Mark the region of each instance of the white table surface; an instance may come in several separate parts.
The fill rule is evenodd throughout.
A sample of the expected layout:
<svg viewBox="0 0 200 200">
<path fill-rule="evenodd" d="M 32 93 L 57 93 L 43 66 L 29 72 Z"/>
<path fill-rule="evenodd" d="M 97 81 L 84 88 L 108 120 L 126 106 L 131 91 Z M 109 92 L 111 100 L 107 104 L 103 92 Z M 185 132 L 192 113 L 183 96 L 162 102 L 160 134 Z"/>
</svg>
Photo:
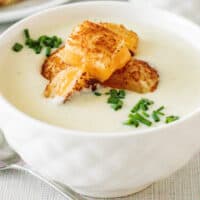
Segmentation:
<svg viewBox="0 0 200 200">
<path fill-rule="evenodd" d="M 160 181 L 154 184 L 145 190 L 143 191 L 125 198 L 119 198 L 125 200 L 200 200 L 200 154 L 198 154 L 184 167 L 178 171 L 168 178 Z M 0 173 L 0 200 L 64 200 L 64 198 L 39 180 L 28 174 L 26 172 L 13 170 L 8 170 Z M 143 1 L 146 3 L 153 3 L 157 6 L 163 7 L 168 9 L 172 11 L 183 15 L 200 24 L 200 0 L 132 0 L 135 1 Z M 0 33 L 4 30 L 12 24 L 5 24 L 0 26 Z"/>
</svg>

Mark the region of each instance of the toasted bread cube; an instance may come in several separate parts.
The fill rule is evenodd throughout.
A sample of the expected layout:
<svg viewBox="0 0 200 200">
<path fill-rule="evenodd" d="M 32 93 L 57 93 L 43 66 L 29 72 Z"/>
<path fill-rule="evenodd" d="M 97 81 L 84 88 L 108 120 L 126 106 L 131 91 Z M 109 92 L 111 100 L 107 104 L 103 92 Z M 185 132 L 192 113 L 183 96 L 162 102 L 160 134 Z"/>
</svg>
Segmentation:
<svg viewBox="0 0 200 200">
<path fill-rule="evenodd" d="M 115 72 L 107 81 L 103 83 L 104 86 L 108 86 L 113 88 L 124 89 L 141 93 L 153 92 L 156 89 L 159 82 L 159 76 L 157 71 L 153 68 L 146 62 L 140 60 L 132 59 L 131 59 L 125 67 Z"/>
<path fill-rule="evenodd" d="M 156 70 L 149 66 L 149 64 L 143 61 L 139 60 L 135 60 L 131 59 L 124 68 L 115 72 L 107 81 L 102 84 L 105 86 L 109 86 L 109 87 L 125 89 L 142 93 L 150 92 L 155 90 L 158 84 L 159 80 L 159 76 Z M 56 53 L 54 53 L 45 61 L 46 65 L 42 65 L 47 69 L 43 69 L 46 73 L 47 74 L 43 74 L 46 78 L 50 73 L 52 78 L 65 68 L 65 69 L 70 66 L 66 64 L 60 65 L 60 63 L 63 63 L 60 56 L 60 51 L 64 51 L 61 47 Z M 58 80 L 59 80 L 59 78 L 55 78 L 54 82 Z M 86 75 L 85 78 L 87 78 L 87 81 L 90 80 Z M 82 89 L 85 86 L 83 85 Z M 57 57 L 55 56 L 58 55 Z M 55 68 L 56 70 L 53 69 Z"/>
<path fill-rule="evenodd" d="M 64 47 L 61 47 L 49 57 L 46 59 L 42 67 L 42 74 L 46 79 L 50 80 L 60 71 L 66 68 L 67 66 L 67 64 L 63 61 L 63 57 L 65 52 Z M 101 23 L 99 24 L 109 29 L 119 35 L 124 39 L 129 50 L 133 53 L 135 53 L 137 48 L 139 39 L 136 33 L 127 29 L 122 25 L 120 25 L 112 23 Z"/>
<path fill-rule="evenodd" d="M 125 40 L 126 45 L 133 55 L 134 53 L 135 55 L 138 46 L 139 40 L 139 39 L 138 35 L 134 32 L 130 30 L 129 30 L 124 26 L 119 24 L 109 23 L 100 23 L 101 25 L 119 35 Z"/>
<path fill-rule="evenodd" d="M 69 66 L 63 61 L 64 51 L 65 51 L 64 47 L 62 47 L 58 49 L 48 57 L 46 59 L 43 65 L 42 66 L 41 74 L 47 79 L 50 80 L 52 80 L 57 74 L 58 73 Z"/>
<path fill-rule="evenodd" d="M 55 75 L 55 76 L 46 87 L 44 94 L 46 98 L 62 98 L 63 101 L 67 100 L 68 98 L 72 96 L 74 92 L 79 91 L 84 88 L 90 87 L 89 86 L 89 76 L 79 68 L 70 66 L 67 67 L 67 68 L 61 71 Z"/>
<path fill-rule="evenodd" d="M 123 38 L 112 31 L 98 24 L 89 21 L 85 21 L 74 29 L 72 33 L 67 40 L 65 47 L 65 51 L 64 58 L 65 62 L 71 65 L 76 66 L 83 69 L 89 73 L 93 78 L 99 80 L 97 81 L 103 82 L 109 78 L 112 74 L 114 72 L 118 69 L 120 69 L 125 66 L 127 62 L 131 59 L 130 53 Z"/>
</svg>

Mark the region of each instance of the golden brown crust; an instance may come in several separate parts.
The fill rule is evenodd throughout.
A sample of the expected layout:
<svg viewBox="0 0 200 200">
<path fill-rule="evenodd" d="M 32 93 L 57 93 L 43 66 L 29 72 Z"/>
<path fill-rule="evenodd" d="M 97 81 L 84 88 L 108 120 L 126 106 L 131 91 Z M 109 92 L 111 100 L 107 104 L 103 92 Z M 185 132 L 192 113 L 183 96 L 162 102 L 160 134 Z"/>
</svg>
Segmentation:
<svg viewBox="0 0 200 200">
<path fill-rule="evenodd" d="M 130 60 L 131 56 L 123 38 L 112 31 L 106 28 L 101 25 L 88 21 L 84 21 L 84 22 L 75 28 L 72 33 L 67 40 L 65 47 L 65 53 L 64 58 L 65 62 L 71 65 L 76 66 L 80 68 L 84 68 L 93 77 L 99 81 L 102 82 L 108 79 L 114 71 L 121 68 Z"/>
<path fill-rule="evenodd" d="M 112 23 L 100 23 L 101 27 L 97 24 L 88 22 L 84 22 L 89 26 L 91 26 L 91 30 L 85 29 L 80 27 L 80 31 L 79 34 L 72 34 L 73 41 L 76 40 L 76 41 L 85 40 L 85 42 L 81 41 L 79 45 L 81 44 L 82 48 L 88 49 L 87 48 L 88 44 L 86 39 L 82 38 L 82 35 L 86 35 L 85 34 L 89 37 L 90 34 L 95 34 L 97 30 L 101 32 L 105 30 L 105 37 L 100 37 L 100 39 L 96 41 L 95 48 L 92 49 L 88 48 L 89 49 L 85 51 L 92 51 L 92 50 L 97 53 L 100 52 L 99 48 L 102 49 L 106 49 L 108 53 L 108 57 L 111 57 L 113 52 L 116 47 L 113 46 L 116 44 L 114 40 L 112 40 L 108 42 L 107 40 L 108 34 L 107 36 L 108 32 L 106 29 L 108 29 L 121 37 L 125 40 L 126 44 L 126 45 L 131 52 L 135 53 L 137 48 L 139 39 L 136 33 L 127 29 L 127 28 L 122 25 L 120 25 Z M 46 79 L 50 80 L 59 72 L 67 67 L 67 65 L 64 60 L 63 56 L 65 52 L 64 47 L 61 47 L 51 55 L 51 56 L 46 59 L 42 67 L 42 71 L 41 73 Z M 98 71 L 93 69 L 93 73 L 98 73 Z"/>
<path fill-rule="evenodd" d="M 65 47 L 61 47 L 46 59 L 42 67 L 41 74 L 50 81 L 45 90 L 44 95 L 49 98 L 61 97 L 65 100 L 69 99 L 75 92 L 86 88 L 93 87 L 98 82 L 105 86 L 121 89 L 125 89 L 141 93 L 151 92 L 156 89 L 159 81 L 159 76 L 156 70 L 152 68 L 149 64 L 143 61 L 131 58 L 129 50 L 135 53 L 138 43 L 138 37 L 134 32 L 127 30 L 124 26 L 115 24 L 103 23 L 101 25 L 86 21 L 81 24 L 82 25 L 76 27 L 66 43 Z"/>
<path fill-rule="evenodd" d="M 61 71 L 55 75 L 55 76 L 49 83 L 46 87 L 44 93 L 45 97 L 50 98 L 58 98 L 60 97 L 62 101 L 65 101 L 71 97 L 76 91 L 79 91 L 83 89 L 84 88 L 89 88 L 92 82 L 91 79 L 87 73 L 76 67 L 68 66 L 67 68 Z"/>
<path fill-rule="evenodd" d="M 47 58 L 42 66 L 41 73 L 46 79 L 51 80 L 62 70 L 66 68 L 67 68 L 68 65 L 64 62 L 62 58 L 63 56 L 64 51 L 64 47 L 61 47 L 54 52 Z"/>
<path fill-rule="evenodd" d="M 159 82 L 159 76 L 157 71 L 153 68 L 146 62 L 140 60 L 132 59 L 125 67 L 115 72 L 107 81 L 103 83 L 104 86 L 108 86 L 113 88 L 124 89 L 141 93 L 153 92 L 156 89 Z"/>
<path fill-rule="evenodd" d="M 119 24 L 109 23 L 100 23 L 100 25 L 101 25 L 108 29 L 112 31 L 123 38 L 125 41 L 126 45 L 131 52 L 131 53 L 135 54 L 138 46 L 139 40 L 139 39 L 138 35 L 134 32 L 130 30 L 129 30 L 124 26 Z"/>
<path fill-rule="evenodd" d="M 109 86 L 109 87 L 125 89 L 141 93 L 151 92 L 156 89 L 159 81 L 159 76 L 156 70 L 152 68 L 149 64 L 143 61 L 139 60 L 134 60 L 133 57 L 126 66 L 120 70 L 116 71 L 107 81 L 102 84 L 105 86 Z M 55 87 L 56 89 L 62 82 L 62 77 L 66 76 L 65 74 L 59 73 L 70 66 L 60 61 L 60 56 L 56 57 L 56 55 L 60 53 L 58 52 L 64 50 L 61 48 L 54 53 L 49 57 L 48 57 L 43 66 L 43 74 L 47 79 L 52 80 L 46 88 L 45 92 L 45 96 L 48 97 L 59 96 L 61 93 L 58 94 L 58 91 L 52 89 Z M 75 91 L 79 91 L 84 88 L 94 85 L 96 81 L 88 76 L 87 77 L 83 76 L 82 81 L 84 77 L 86 81 L 82 84 L 75 85 L 71 93 L 67 95 L 65 94 L 65 98 L 71 96 Z M 62 91 L 62 95 L 66 92 Z M 61 75 L 56 75 L 59 74 Z"/>
</svg>

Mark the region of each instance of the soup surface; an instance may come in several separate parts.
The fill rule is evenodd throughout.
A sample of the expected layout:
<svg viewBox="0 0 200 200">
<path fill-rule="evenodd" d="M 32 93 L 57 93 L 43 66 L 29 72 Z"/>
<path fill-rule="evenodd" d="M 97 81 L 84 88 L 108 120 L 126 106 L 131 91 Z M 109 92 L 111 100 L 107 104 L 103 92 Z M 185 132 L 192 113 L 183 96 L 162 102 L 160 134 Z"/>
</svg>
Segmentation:
<svg viewBox="0 0 200 200">
<path fill-rule="evenodd" d="M 107 102 L 107 95 L 96 96 L 90 92 L 86 91 L 76 95 L 69 101 L 64 104 L 60 105 L 46 99 L 43 95 L 44 88 L 47 82 L 40 74 L 41 66 L 46 56 L 42 55 L 36 55 L 30 50 L 26 48 L 20 53 L 13 52 L 9 49 L 5 50 L 5 54 L 0 61 L 0 87 L 3 95 L 19 109 L 33 117 L 51 124 L 70 129 L 89 131 L 96 131 L 100 132 L 111 131 L 134 131 L 136 128 L 123 125 L 132 107 L 142 98 L 149 98 L 155 102 L 155 109 L 164 104 L 166 114 L 173 114 L 181 117 L 195 110 L 200 105 L 200 89 L 199 85 L 200 67 L 199 50 L 197 49 L 180 37 L 169 32 L 151 27 L 146 27 L 135 25 L 126 24 L 128 28 L 132 29 L 137 32 L 140 38 L 139 49 L 136 58 L 142 59 L 148 62 L 159 71 L 160 81 L 158 88 L 152 93 L 145 94 L 140 94 L 132 92 L 127 92 L 123 108 L 117 112 L 113 110 Z M 66 38 L 67 33 L 71 32 L 73 24 L 66 27 L 66 23 L 63 27 L 56 27 L 55 30 L 48 30 L 39 34 L 57 35 Z M 100 88 L 98 92 L 106 92 L 110 88 Z M 163 121 L 155 125 L 163 125 Z M 145 126 L 140 126 L 140 128 L 150 128 Z"/>
</svg>

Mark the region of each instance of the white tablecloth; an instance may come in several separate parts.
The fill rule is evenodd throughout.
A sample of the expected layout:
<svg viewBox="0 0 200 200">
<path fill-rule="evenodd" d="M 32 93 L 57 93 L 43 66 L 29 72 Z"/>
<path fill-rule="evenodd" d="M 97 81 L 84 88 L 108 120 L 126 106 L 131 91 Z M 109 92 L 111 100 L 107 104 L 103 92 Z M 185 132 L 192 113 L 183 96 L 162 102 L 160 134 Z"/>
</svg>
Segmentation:
<svg viewBox="0 0 200 200">
<path fill-rule="evenodd" d="M 125 200 L 200 200 L 200 154 L 194 157 L 188 164 L 188 165 L 178 171 L 167 179 L 159 181 L 143 191 L 122 199 Z M 0 173 L 0 200 L 63 200 L 65 199 L 56 192 L 43 183 L 39 180 L 30 175 L 22 171 L 8 170 Z M 143 1 L 147 3 L 153 3 L 157 6 L 164 7 L 174 12 L 184 15 L 189 18 L 200 24 L 200 0 L 132 0 L 135 1 Z M 0 25 L 0 32 L 6 29 L 10 24 L 8 25 Z"/>
</svg>

